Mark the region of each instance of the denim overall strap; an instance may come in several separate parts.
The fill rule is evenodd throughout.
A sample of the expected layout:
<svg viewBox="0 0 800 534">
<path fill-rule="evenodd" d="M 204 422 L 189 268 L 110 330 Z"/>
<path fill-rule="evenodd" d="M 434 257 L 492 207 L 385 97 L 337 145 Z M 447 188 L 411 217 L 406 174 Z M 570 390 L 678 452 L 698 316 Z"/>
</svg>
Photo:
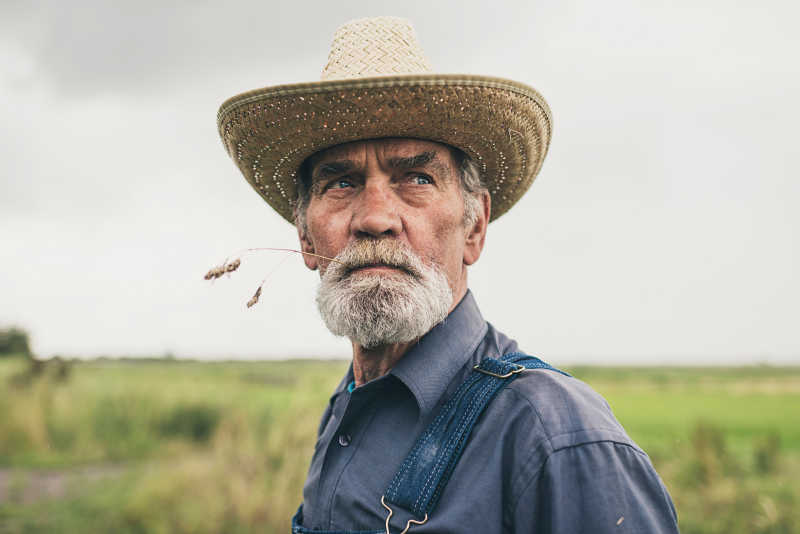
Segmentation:
<svg viewBox="0 0 800 534">
<path fill-rule="evenodd" d="M 387 489 L 381 502 L 390 513 L 386 521 L 388 533 L 388 523 L 393 511 L 389 504 L 396 505 L 410 512 L 418 520 L 411 520 L 404 531 L 412 524 L 422 524 L 434 509 L 460 457 L 464 447 L 478 418 L 497 393 L 526 369 L 547 369 L 568 375 L 537 358 L 520 353 L 510 353 L 499 359 L 487 358 L 474 367 L 473 371 L 448 400 L 428 427 L 420 436 L 400 467 Z"/>
</svg>

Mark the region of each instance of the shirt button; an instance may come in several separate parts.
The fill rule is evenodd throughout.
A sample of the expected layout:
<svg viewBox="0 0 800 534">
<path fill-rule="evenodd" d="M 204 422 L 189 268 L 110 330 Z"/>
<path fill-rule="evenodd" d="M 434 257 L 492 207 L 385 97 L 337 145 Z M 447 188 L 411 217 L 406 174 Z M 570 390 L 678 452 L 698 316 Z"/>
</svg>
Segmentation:
<svg viewBox="0 0 800 534">
<path fill-rule="evenodd" d="M 350 435 L 346 434 L 340 434 L 338 437 L 338 441 L 339 445 L 343 447 L 347 447 L 351 443 L 351 439 Z"/>
</svg>

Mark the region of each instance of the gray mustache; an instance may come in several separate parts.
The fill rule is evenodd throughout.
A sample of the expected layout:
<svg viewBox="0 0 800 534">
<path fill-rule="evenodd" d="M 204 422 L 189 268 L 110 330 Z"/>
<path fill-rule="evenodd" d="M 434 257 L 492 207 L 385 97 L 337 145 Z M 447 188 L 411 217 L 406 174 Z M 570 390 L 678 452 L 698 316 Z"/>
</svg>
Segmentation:
<svg viewBox="0 0 800 534">
<path fill-rule="evenodd" d="M 352 271 L 365 267 L 377 265 L 383 265 L 399 269 L 415 277 L 421 277 L 424 266 L 418 256 L 406 245 L 401 242 L 390 239 L 372 240 L 359 240 L 350 244 L 334 258 L 341 264 L 332 263 L 327 267 L 334 270 L 332 274 L 339 280 L 349 275 Z"/>
</svg>

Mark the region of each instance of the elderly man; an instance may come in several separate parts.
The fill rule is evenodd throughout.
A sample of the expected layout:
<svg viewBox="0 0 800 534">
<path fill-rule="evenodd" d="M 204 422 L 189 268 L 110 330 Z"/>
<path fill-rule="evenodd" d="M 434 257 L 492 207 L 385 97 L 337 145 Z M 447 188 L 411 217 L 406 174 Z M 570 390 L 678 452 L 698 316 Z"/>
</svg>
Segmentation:
<svg viewBox="0 0 800 534">
<path fill-rule="evenodd" d="M 408 532 L 465 533 L 677 532 L 673 503 L 645 453 L 626 435 L 603 399 L 583 383 L 518 350 L 517 344 L 484 320 L 468 288 L 467 269 L 481 254 L 489 222 L 506 212 L 530 186 L 542 163 L 550 138 L 550 112 L 540 94 L 523 84 L 497 78 L 432 74 L 406 20 L 385 17 L 355 21 L 339 28 L 321 82 L 265 88 L 232 98 L 220 108 L 219 125 L 224 144 L 250 183 L 283 216 L 296 224 L 307 267 L 321 271 L 318 307 L 329 330 L 352 340 L 353 362 L 323 415 L 300 509 L 292 521 L 294 533 Z"/>
</svg>

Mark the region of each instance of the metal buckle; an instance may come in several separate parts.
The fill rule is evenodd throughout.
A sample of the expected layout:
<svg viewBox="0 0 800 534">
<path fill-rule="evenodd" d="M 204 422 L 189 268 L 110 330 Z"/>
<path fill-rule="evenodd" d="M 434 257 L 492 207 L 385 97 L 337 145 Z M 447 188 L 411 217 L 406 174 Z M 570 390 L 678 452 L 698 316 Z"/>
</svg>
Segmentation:
<svg viewBox="0 0 800 534">
<path fill-rule="evenodd" d="M 515 369 L 509 372 L 502 375 L 485 370 L 480 368 L 480 364 L 474 366 L 473 369 L 484 374 L 498 378 L 503 379 L 511 377 L 512 375 L 520 373 L 526 369 L 523 365 L 513 363 L 510 365 L 515 365 L 516 367 Z"/>
<path fill-rule="evenodd" d="M 391 534 L 389 525 L 389 521 L 393 514 L 393 510 L 386 504 L 384 495 L 381 498 L 381 504 L 390 512 L 386 518 L 385 523 L 385 534 Z M 428 514 L 426 512 L 425 517 L 422 521 L 418 521 L 414 519 L 409 519 L 404 530 L 399 534 L 406 534 L 412 524 L 421 525 L 427 522 L 428 518 Z"/>
</svg>

